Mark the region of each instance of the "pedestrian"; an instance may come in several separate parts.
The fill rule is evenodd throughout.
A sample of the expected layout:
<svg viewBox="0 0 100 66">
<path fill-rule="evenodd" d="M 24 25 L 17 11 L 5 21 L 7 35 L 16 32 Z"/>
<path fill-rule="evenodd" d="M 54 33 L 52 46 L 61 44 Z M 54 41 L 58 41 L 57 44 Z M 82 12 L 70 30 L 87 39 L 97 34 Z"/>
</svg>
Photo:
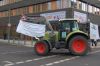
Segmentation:
<svg viewBox="0 0 100 66">
<path fill-rule="evenodd" d="M 93 47 L 94 45 L 97 46 L 97 40 L 95 39 L 91 39 L 92 45 Z"/>
<path fill-rule="evenodd" d="M 4 35 L 4 40 L 7 38 L 7 34 L 5 32 Z"/>
<path fill-rule="evenodd" d="M 97 46 L 97 40 L 95 38 L 94 41 L 95 46 Z"/>
<path fill-rule="evenodd" d="M 94 43 L 94 42 L 93 38 L 92 40 L 91 38 L 92 47 Z"/>
</svg>

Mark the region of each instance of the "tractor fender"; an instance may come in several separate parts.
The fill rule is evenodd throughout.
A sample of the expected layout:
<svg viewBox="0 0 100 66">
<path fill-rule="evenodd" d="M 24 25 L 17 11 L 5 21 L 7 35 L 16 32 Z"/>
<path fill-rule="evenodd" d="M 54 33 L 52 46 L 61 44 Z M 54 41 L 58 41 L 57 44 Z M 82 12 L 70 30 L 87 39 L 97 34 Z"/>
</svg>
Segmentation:
<svg viewBox="0 0 100 66">
<path fill-rule="evenodd" d="M 50 49 L 54 48 L 53 47 L 49 41 L 47 40 L 42 40 L 45 42 L 50 46 Z"/>
<path fill-rule="evenodd" d="M 88 34 L 82 31 L 76 31 L 69 33 L 67 37 L 66 37 L 67 49 L 69 45 L 69 41 L 74 37 L 78 35 L 86 37 L 86 39 L 90 39 L 89 38 Z"/>
</svg>

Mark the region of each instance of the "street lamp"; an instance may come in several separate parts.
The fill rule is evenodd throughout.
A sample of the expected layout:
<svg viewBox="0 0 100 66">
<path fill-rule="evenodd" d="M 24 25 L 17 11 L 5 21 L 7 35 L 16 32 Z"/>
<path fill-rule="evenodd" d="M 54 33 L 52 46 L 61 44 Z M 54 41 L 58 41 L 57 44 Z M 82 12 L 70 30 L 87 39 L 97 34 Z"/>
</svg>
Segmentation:
<svg viewBox="0 0 100 66">
<path fill-rule="evenodd" d="M 8 27 L 8 43 L 10 43 L 10 32 L 11 28 L 10 17 L 10 7 L 9 10 L 9 16 Z"/>
</svg>

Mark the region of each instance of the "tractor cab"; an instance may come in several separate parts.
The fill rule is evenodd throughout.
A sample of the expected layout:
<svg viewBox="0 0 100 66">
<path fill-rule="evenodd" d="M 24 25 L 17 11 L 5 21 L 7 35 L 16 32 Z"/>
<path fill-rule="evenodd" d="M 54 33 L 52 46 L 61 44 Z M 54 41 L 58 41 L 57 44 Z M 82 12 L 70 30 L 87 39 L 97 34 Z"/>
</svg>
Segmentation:
<svg viewBox="0 0 100 66">
<path fill-rule="evenodd" d="M 59 38 L 58 40 L 61 41 L 65 41 L 67 36 L 68 36 L 68 34 L 74 31 L 75 31 L 79 30 L 78 23 L 79 22 L 75 19 L 69 18 L 71 19 L 62 19 L 54 21 L 50 21 L 51 27 L 52 25 L 53 30 L 58 32 Z"/>
<path fill-rule="evenodd" d="M 65 40 L 68 34 L 74 31 L 80 30 L 79 29 L 78 24 L 76 19 L 63 19 L 58 21 L 61 21 L 59 22 L 60 24 L 60 29 L 59 27 L 60 35 L 60 40 Z"/>
</svg>

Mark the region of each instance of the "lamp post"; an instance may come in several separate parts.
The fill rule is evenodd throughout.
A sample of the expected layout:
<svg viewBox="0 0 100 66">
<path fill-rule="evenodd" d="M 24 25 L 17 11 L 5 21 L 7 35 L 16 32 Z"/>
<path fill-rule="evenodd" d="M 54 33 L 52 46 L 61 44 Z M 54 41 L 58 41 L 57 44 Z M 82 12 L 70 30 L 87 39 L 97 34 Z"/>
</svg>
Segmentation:
<svg viewBox="0 0 100 66">
<path fill-rule="evenodd" d="M 9 16 L 8 27 L 8 43 L 10 43 L 10 36 L 11 24 L 10 19 L 11 21 L 10 14 L 10 7 L 9 10 Z"/>
</svg>

